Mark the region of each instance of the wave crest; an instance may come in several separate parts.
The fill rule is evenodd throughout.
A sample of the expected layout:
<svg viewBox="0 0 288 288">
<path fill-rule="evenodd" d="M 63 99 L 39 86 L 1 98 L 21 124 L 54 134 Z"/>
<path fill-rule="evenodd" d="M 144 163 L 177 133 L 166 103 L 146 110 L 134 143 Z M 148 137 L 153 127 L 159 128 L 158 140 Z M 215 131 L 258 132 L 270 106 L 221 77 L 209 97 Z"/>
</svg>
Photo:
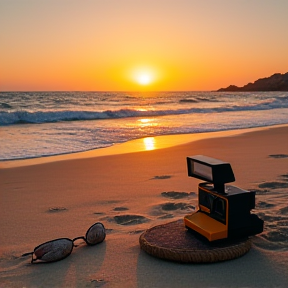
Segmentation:
<svg viewBox="0 0 288 288">
<path fill-rule="evenodd" d="M 103 119 L 112 119 L 134 117 L 152 117 L 170 115 L 208 113 L 217 113 L 233 111 L 267 110 L 281 108 L 288 108 L 288 102 L 281 101 L 278 99 L 272 99 L 274 100 L 255 104 L 250 104 L 239 106 L 240 105 L 221 106 L 209 108 L 190 108 L 158 110 L 148 110 L 126 109 L 99 111 L 50 111 L 46 112 L 42 111 L 36 112 L 21 111 L 9 112 L 0 112 L 0 125 L 9 125 L 25 123 L 37 124 L 44 123 L 50 123 L 62 121 L 94 120 Z"/>
</svg>

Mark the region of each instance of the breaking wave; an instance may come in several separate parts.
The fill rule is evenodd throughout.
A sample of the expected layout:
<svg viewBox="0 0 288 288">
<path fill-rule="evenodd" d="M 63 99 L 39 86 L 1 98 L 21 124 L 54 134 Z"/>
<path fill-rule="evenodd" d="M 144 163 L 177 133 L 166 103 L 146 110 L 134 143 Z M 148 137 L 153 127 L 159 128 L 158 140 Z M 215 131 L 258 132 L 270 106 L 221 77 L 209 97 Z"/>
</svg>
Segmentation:
<svg viewBox="0 0 288 288">
<path fill-rule="evenodd" d="M 64 121 L 70 121 L 108 119 L 115 119 L 131 117 L 153 117 L 169 115 L 215 113 L 238 111 L 267 110 L 281 108 L 288 108 L 288 101 L 282 101 L 279 99 L 274 99 L 271 101 L 266 101 L 257 104 L 237 105 L 232 105 L 203 108 L 195 108 L 197 107 L 189 108 L 168 109 L 150 110 L 126 109 L 99 111 L 73 111 L 68 110 L 62 111 L 46 111 L 30 112 L 21 110 L 21 111 L 8 112 L 4 111 L 0 112 L 0 125 L 9 125 L 27 123 L 35 124 L 46 123 L 50 123 Z"/>
</svg>

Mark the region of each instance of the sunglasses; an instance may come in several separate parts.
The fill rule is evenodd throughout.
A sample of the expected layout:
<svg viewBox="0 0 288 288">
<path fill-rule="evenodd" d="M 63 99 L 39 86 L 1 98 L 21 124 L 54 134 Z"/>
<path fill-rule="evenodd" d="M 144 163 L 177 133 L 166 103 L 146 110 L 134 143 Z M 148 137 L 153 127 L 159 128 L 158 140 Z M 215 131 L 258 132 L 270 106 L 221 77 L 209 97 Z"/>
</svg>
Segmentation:
<svg viewBox="0 0 288 288">
<path fill-rule="evenodd" d="M 43 243 L 34 248 L 34 251 L 23 254 L 22 256 L 32 255 L 31 264 L 38 260 L 40 261 L 36 263 L 43 262 L 53 262 L 61 260 L 65 258 L 70 255 L 73 249 L 77 245 L 74 245 L 74 241 L 81 239 L 85 241 L 87 245 L 92 246 L 102 242 L 106 236 L 105 228 L 103 224 L 99 222 L 97 222 L 90 227 L 87 231 L 85 237 L 83 236 L 77 237 L 73 239 L 65 238 L 60 238 Z M 34 254 L 36 258 L 32 258 Z"/>
</svg>

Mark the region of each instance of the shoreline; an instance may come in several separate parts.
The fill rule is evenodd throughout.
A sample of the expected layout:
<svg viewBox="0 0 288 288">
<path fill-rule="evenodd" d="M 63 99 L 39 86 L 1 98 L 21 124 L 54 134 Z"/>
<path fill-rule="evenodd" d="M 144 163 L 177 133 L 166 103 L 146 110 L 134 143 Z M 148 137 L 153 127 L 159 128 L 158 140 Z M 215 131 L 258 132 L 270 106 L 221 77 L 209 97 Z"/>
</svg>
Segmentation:
<svg viewBox="0 0 288 288">
<path fill-rule="evenodd" d="M 260 126 L 262 127 L 245 128 L 229 130 L 225 130 L 212 132 L 205 132 L 182 134 L 165 135 L 155 136 L 150 136 L 116 144 L 108 147 L 93 149 L 87 151 L 40 157 L 30 158 L 26 159 L 4 160 L 0 161 L 0 169 L 28 166 L 41 164 L 62 161 L 98 157 L 132 153 L 162 149 L 169 148 L 174 146 L 183 145 L 196 141 L 215 138 L 230 137 L 252 132 L 275 128 L 288 127 L 288 124 L 278 124 L 280 125 Z M 144 140 L 148 138 L 148 142 Z"/>
</svg>

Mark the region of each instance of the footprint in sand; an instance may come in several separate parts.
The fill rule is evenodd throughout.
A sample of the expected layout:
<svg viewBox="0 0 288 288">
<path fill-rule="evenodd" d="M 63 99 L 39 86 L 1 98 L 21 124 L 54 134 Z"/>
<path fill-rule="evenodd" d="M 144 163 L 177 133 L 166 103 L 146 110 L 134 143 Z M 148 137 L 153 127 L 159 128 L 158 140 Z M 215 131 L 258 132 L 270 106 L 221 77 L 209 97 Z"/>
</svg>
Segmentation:
<svg viewBox="0 0 288 288">
<path fill-rule="evenodd" d="M 135 225 L 145 223 L 151 220 L 143 216 L 139 215 L 116 215 L 118 216 L 114 216 L 113 219 L 117 224 L 124 225 Z"/>
<path fill-rule="evenodd" d="M 282 228 L 284 229 L 278 229 L 278 231 L 270 231 L 263 235 L 264 238 L 270 241 L 275 242 L 283 242 L 287 241 L 288 233 L 288 229 L 286 228 L 287 229 Z"/>
<path fill-rule="evenodd" d="M 279 215 L 272 215 L 264 213 L 257 213 L 257 214 L 265 223 L 265 225 L 270 225 L 274 223 L 274 224 L 279 221 L 283 220 L 283 217 Z M 273 213 L 272 210 L 271 212 Z"/>
<path fill-rule="evenodd" d="M 155 176 L 149 180 L 159 180 L 168 179 L 172 177 L 173 176 L 167 175 L 163 175 L 159 176 Z"/>
<path fill-rule="evenodd" d="M 185 198 L 189 196 L 196 196 L 196 193 L 194 192 L 189 192 L 191 193 L 185 192 L 178 192 L 174 191 L 170 191 L 168 192 L 163 192 L 160 194 L 164 197 L 170 198 L 173 199 L 180 199 Z"/>
<path fill-rule="evenodd" d="M 265 224 L 265 228 L 264 232 L 259 235 L 256 235 L 253 240 L 253 243 L 257 246 L 264 249 L 271 250 L 288 249 L 288 230 L 287 226 L 288 222 L 287 218 L 279 215 L 277 216 L 261 214 L 263 215 L 258 215 L 264 220 Z M 288 207 L 284 207 L 282 211 L 288 211 Z"/>
<path fill-rule="evenodd" d="M 280 176 L 284 181 L 288 181 L 288 173 L 286 174 L 280 175 Z"/>
<path fill-rule="evenodd" d="M 265 182 L 258 185 L 259 188 L 264 188 L 275 189 L 288 188 L 288 183 L 282 182 L 273 181 L 271 182 Z"/>
<path fill-rule="evenodd" d="M 178 211 L 176 210 L 185 211 L 189 212 L 187 211 L 195 210 L 195 206 L 186 203 L 180 202 L 182 203 L 167 202 L 155 206 L 153 207 L 151 212 L 149 213 L 153 216 L 158 216 L 166 218 L 170 218 L 174 217 L 172 213 L 170 213 L 168 212 Z"/>
<path fill-rule="evenodd" d="M 106 213 L 100 212 L 95 212 L 92 214 L 99 215 L 104 215 Z"/>
<path fill-rule="evenodd" d="M 288 247 L 288 230 L 287 226 L 288 222 L 287 217 L 279 215 L 266 215 L 263 213 L 259 213 L 259 217 L 264 220 L 265 226 L 264 232 L 261 234 L 256 236 L 253 242 L 256 246 L 269 250 L 276 250 L 285 248 L 286 250 Z M 283 215 L 288 211 L 288 207 L 283 207 L 285 208 L 280 209 L 279 213 Z"/>
<path fill-rule="evenodd" d="M 266 250 L 271 250 L 271 251 L 287 249 L 288 245 L 287 240 L 287 232 L 285 233 L 278 231 L 269 231 L 271 232 L 263 233 L 260 235 L 256 235 L 253 239 L 253 245 Z"/>
<path fill-rule="evenodd" d="M 256 206 L 261 209 L 262 207 L 262 209 L 265 208 L 263 209 L 267 208 L 271 208 L 275 206 L 274 204 L 267 203 L 263 201 L 259 201 L 261 202 L 258 202 Z"/>
<path fill-rule="evenodd" d="M 255 192 L 257 196 L 258 195 L 263 195 L 268 194 L 266 193 L 270 191 L 266 189 L 260 190 L 262 189 L 247 189 L 248 191 Z"/>
<path fill-rule="evenodd" d="M 195 206 L 185 203 L 177 203 L 169 202 L 167 203 L 161 204 L 160 206 L 162 210 L 167 211 L 184 210 L 191 209 L 195 210 Z"/>
<path fill-rule="evenodd" d="M 288 158 L 288 155 L 286 154 L 271 154 L 273 155 L 269 155 L 269 157 L 274 158 Z"/>
<path fill-rule="evenodd" d="M 115 211 L 126 211 L 130 209 L 126 207 L 125 207 L 116 207 L 112 210 Z"/>
<path fill-rule="evenodd" d="M 275 198 L 283 197 L 282 194 L 286 196 L 286 189 L 282 188 L 288 188 L 288 172 L 277 177 L 283 181 L 277 181 L 265 182 L 258 185 L 261 190 L 254 190 L 258 194 L 260 194 L 259 199 L 261 199 L 261 194 L 265 194 L 265 191 L 270 192 L 265 195 L 270 197 L 269 202 L 272 201 L 272 203 L 269 203 L 265 201 L 259 201 L 257 204 L 258 211 L 257 214 L 264 222 L 265 227 L 264 231 L 260 235 L 256 235 L 253 240 L 254 244 L 259 247 L 267 250 L 271 250 L 288 249 L 288 207 L 286 202 L 282 202 L 276 201 L 274 204 L 273 200 L 279 200 Z M 284 158 L 282 154 L 275 155 L 270 155 L 271 157 L 278 158 Z M 276 192 L 274 189 L 284 189 L 282 190 Z M 286 204 L 286 206 L 282 206 L 282 204 Z"/>
<path fill-rule="evenodd" d="M 50 213 L 54 213 L 67 211 L 68 209 L 64 207 L 52 207 L 48 209 L 47 212 Z"/>
</svg>

